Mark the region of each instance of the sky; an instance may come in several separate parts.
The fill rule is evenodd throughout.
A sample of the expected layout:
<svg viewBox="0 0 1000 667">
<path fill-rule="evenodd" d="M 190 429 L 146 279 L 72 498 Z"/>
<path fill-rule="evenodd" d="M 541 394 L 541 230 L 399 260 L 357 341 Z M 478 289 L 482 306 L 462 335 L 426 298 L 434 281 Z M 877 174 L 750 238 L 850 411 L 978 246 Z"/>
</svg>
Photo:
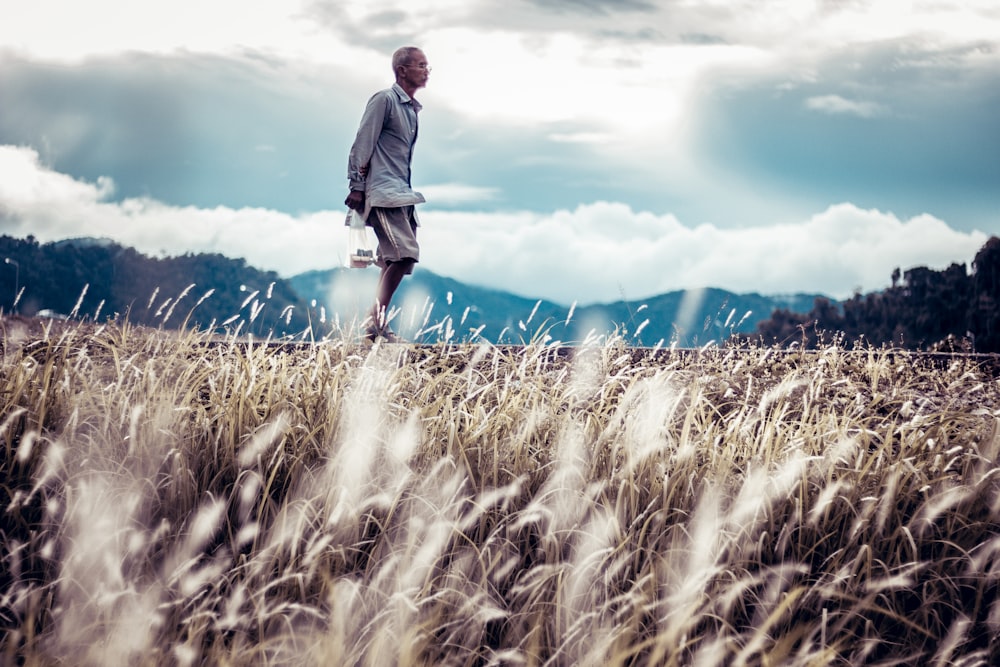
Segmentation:
<svg viewBox="0 0 1000 667">
<path fill-rule="evenodd" d="M 347 156 L 368 96 L 392 84 L 391 53 L 401 45 L 420 45 L 433 68 L 427 88 L 415 95 L 424 105 L 413 163 L 413 186 L 428 199 L 420 208 L 421 266 L 457 280 L 569 305 L 640 299 L 678 289 L 717 287 L 743 293 L 821 293 L 836 298 L 885 288 L 895 268 L 968 266 L 989 236 L 1000 234 L 1000 16 L 996 0 L 477 0 L 369 1 L 123 0 L 0 0 L 0 233 L 45 242 L 82 236 L 106 237 L 155 256 L 216 251 L 285 277 L 344 264 Z"/>
</svg>

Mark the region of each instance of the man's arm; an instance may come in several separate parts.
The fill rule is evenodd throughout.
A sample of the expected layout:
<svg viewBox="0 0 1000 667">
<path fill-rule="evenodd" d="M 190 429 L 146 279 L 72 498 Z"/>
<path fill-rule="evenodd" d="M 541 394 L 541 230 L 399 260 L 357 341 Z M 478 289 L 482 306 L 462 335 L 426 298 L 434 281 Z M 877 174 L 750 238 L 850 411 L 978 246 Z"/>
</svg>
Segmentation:
<svg viewBox="0 0 1000 667">
<path fill-rule="evenodd" d="M 362 118 L 359 129 L 349 155 L 348 166 L 348 177 L 351 191 L 344 203 L 358 211 L 363 210 L 366 185 L 366 179 L 369 170 L 371 158 L 373 154 L 384 123 L 388 101 L 384 93 L 377 93 L 370 98 Z"/>
</svg>

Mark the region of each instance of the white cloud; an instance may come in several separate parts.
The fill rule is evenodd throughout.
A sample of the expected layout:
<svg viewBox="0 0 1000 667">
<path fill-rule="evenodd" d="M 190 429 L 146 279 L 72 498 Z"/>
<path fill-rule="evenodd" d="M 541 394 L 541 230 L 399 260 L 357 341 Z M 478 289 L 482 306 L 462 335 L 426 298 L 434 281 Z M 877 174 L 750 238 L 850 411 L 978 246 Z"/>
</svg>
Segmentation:
<svg viewBox="0 0 1000 667">
<path fill-rule="evenodd" d="M 801 222 L 725 230 L 710 224 L 689 228 L 673 216 L 633 210 L 626 204 L 599 202 L 554 212 L 467 213 L 428 209 L 421 217 L 422 263 L 430 270 L 468 282 L 569 304 L 643 298 L 675 289 L 714 286 L 740 292 L 780 293 L 817 292 L 844 298 L 857 289 L 869 291 L 887 286 L 892 269 L 923 265 L 941 269 L 952 262 L 969 262 L 988 237 L 981 232 L 962 233 L 928 214 L 902 220 L 891 213 L 861 209 L 849 203 L 836 205 Z M 44 167 L 33 149 L 0 145 L 0 233 L 21 237 L 32 234 L 41 242 L 81 236 L 107 237 L 146 253 L 218 252 L 285 275 L 341 265 L 347 235 L 341 211 L 295 216 L 263 209 L 173 207 L 150 199 L 107 200 L 113 189 L 107 179 L 95 184 L 79 181 Z"/>
<path fill-rule="evenodd" d="M 254 3 L 251 8 L 241 0 L 190 0 L 133 2 L 129 0 L 93 0 L 83 3 L 60 0 L 35 0 L 30 3 L 18 3 L 3 10 L 4 20 L 0 27 L 0 43 L 22 52 L 50 59 L 73 62 L 95 55 L 105 55 L 125 52 L 168 53 L 183 51 L 210 53 L 230 53 L 244 49 L 279 51 L 290 54 L 303 54 L 306 48 L 318 55 L 325 46 L 327 58 L 334 58 L 344 52 L 340 46 L 313 34 L 308 25 L 298 18 L 293 3 Z"/>
<path fill-rule="evenodd" d="M 585 132 L 577 132 L 573 133 L 553 133 L 547 136 L 552 141 L 559 143 L 598 144 L 605 144 L 610 143 L 613 139 L 613 135 L 607 133 Z"/>
<path fill-rule="evenodd" d="M 888 111 L 884 106 L 873 102 L 849 100 L 838 95 L 812 96 L 805 101 L 805 105 L 808 109 L 831 114 L 842 114 L 855 115 L 865 118 L 870 118 L 885 115 Z"/>
<path fill-rule="evenodd" d="M 969 262 L 987 238 L 982 232 L 961 233 L 927 214 L 902 221 L 892 214 L 841 203 L 802 222 L 726 230 L 712 225 L 686 227 L 673 216 L 632 211 L 627 205 L 600 202 L 550 214 L 473 215 L 453 212 L 425 216 L 425 263 L 437 271 L 474 283 L 499 285 L 527 296 L 543 296 L 565 303 L 641 298 L 677 289 L 712 286 L 739 292 L 781 293 L 818 292 L 843 299 L 855 290 L 870 291 L 887 286 L 893 268 L 921 265 L 942 268 L 954 261 Z M 460 245 L 448 240 L 461 237 Z"/>
<path fill-rule="evenodd" d="M 679 35 L 700 35 L 711 38 L 701 41 L 769 45 L 788 43 L 804 48 L 893 39 L 916 33 L 929 40 L 962 39 L 966 41 L 995 38 L 999 19 L 994 0 L 964 0 L 960 2 L 914 2 L 910 0 L 880 0 L 876 2 L 805 2 L 801 0 L 772 0 L 766 3 L 734 3 L 727 0 L 706 0 L 678 3 L 649 3 L 639 11 L 631 11 L 624 3 L 605 3 L 604 12 L 575 12 L 569 3 L 514 3 L 497 0 L 426 0 L 417 7 L 401 0 L 382 0 L 373 3 L 303 0 L 296 2 L 247 4 L 238 0 L 184 0 L 135 2 L 131 0 L 93 0 L 83 3 L 60 0 L 34 0 L 4 11 L 0 43 L 47 57 L 79 58 L 96 53 L 181 50 L 221 52 L 243 47 L 297 52 L 324 63 L 336 58 L 330 33 L 320 28 L 334 24 L 359 45 L 405 36 L 423 37 L 444 29 L 467 29 L 480 33 L 502 30 L 520 34 L 526 46 L 537 46 L 537 37 L 561 31 L 611 39 L 616 32 L 621 42 L 634 42 L 638 34 L 646 40 L 631 52 L 637 60 L 653 35 L 675 40 Z"/>
<path fill-rule="evenodd" d="M 418 188 L 428 201 L 435 205 L 473 204 L 479 202 L 489 201 L 495 199 L 498 193 L 498 188 L 475 186 L 458 183 L 445 183 L 422 186 Z"/>
<path fill-rule="evenodd" d="M 344 213 L 326 212 L 294 217 L 280 212 L 257 208 L 217 208 L 173 207 L 149 198 L 132 198 L 118 202 L 108 201 L 114 186 L 108 179 L 100 179 L 96 185 L 79 181 L 42 166 L 34 149 L 0 146 L 0 232 L 19 237 L 33 235 L 41 242 L 84 236 L 108 238 L 148 254 L 182 254 L 188 252 L 217 252 L 232 257 L 242 257 L 259 268 L 276 270 L 287 275 L 310 269 L 328 268 L 342 263 L 345 242 Z"/>
</svg>

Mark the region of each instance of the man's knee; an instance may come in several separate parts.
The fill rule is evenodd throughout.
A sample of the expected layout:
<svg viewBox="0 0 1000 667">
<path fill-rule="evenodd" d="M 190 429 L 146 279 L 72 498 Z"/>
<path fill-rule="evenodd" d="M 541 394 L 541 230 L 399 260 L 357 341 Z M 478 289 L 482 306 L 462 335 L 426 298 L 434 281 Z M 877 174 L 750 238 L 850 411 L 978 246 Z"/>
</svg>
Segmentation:
<svg viewBox="0 0 1000 667">
<path fill-rule="evenodd" d="M 403 275 L 409 275 L 413 272 L 416 260 L 412 258 L 403 258 L 387 263 L 396 271 Z"/>
</svg>

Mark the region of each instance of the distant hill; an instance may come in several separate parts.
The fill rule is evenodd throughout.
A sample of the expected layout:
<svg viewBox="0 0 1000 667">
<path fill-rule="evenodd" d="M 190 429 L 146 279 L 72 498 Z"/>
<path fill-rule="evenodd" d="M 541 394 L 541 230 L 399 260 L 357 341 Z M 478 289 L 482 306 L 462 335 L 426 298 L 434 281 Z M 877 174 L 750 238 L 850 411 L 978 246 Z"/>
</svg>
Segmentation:
<svg viewBox="0 0 1000 667">
<path fill-rule="evenodd" d="M 758 294 L 737 294 L 714 288 L 672 292 L 646 299 L 575 307 L 466 284 L 418 267 L 412 276 L 404 280 L 392 304 L 398 308 L 392 327 L 408 339 L 465 341 L 475 332 L 491 342 L 518 343 L 546 335 L 554 339 L 574 344 L 585 340 L 590 332 L 600 335 L 616 330 L 634 344 L 695 346 L 714 340 L 721 342 L 734 333 L 748 333 L 778 309 L 804 313 L 811 309 L 818 295 L 763 296 Z M 303 273 L 289 279 L 293 289 L 305 299 L 325 309 L 328 317 L 345 322 L 354 321 L 365 312 L 373 295 L 378 275 L 377 269 L 335 269 Z"/>
<path fill-rule="evenodd" d="M 40 245 L 32 236 L 24 240 L 0 235 L 0 306 L 5 311 L 29 315 L 45 314 L 102 320 L 123 316 L 138 324 L 174 328 L 185 325 L 206 329 L 248 330 L 263 336 L 293 334 L 304 331 L 311 321 L 308 306 L 283 279 L 273 272 L 265 272 L 249 266 L 241 259 L 230 259 L 218 254 L 192 254 L 168 258 L 153 258 L 105 239 L 81 238 Z"/>
<path fill-rule="evenodd" d="M 286 279 L 218 254 L 191 254 L 166 258 L 150 257 L 106 239 L 82 238 L 41 244 L 31 237 L 22 240 L 0 235 L 0 294 L 0 309 L 31 316 L 40 313 L 100 320 L 126 316 L 134 323 L 171 328 L 187 325 L 204 329 L 253 331 L 259 335 L 297 335 L 317 324 L 317 335 L 323 335 L 331 326 L 350 327 L 359 323 L 372 301 L 379 271 L 339 268 L 305 273 Z M 392 305 L 399 307 L 392 326 L 408 340 L 464 342 L 477 336 L 493 342 L 520 343 L 544 338 L 573 344 L 617 330 L 632 344 L 695 346 L 713 340 L 721 342 L 734 333 L 748 333 L 778 309 L 804 314 L 812 308 L 817 295 L 770 297 L 755 294 L 739 295 L 717 289 L 677 291 L 646 299 L 576 307 L 467 284 L 419 268 L 402 285 Z"/>
<path fill-rule="evenodd" d="M 977 254 L 970 273 L 964 264 L 953 264 L 942 271 L 919 267 L 893 271 L 891 288 L 837 302 L 816 294 L 777 296 L 735 293 L 713 288 L 676 291 L 637 300 L 583 305 L 561 304 L 463 283 L 419 268 L 402 285 L 393 303 L 393 328 L 407 339 L 423 342 L 483 340 L 511 344 L 543 340 L 575 344 L 616 331 L 632 345 L 692 347 L 737 338 L 770 344 L 815 347 L 836 340 L 919 349 L 956 349 L 1000 353 L 1000 237 L 991 237 Z M 134 323 L 171 328 L 186 326 L 222 331 L 250 331 L 260 336 L 324 335 L 332 328 L 355 328 L 372 303 L 378 270 L 337 268 L 305 273 L 286 279 L 219 254 L 193 254 L 163 258 L 150 257 L 106 239 L 81 238 L 41 244 L 30 236 L 24 240 L 0 235 L 0 311 L 30 316 L 44 314 L 101 320 L 126 317 Z"/>
</svg>

